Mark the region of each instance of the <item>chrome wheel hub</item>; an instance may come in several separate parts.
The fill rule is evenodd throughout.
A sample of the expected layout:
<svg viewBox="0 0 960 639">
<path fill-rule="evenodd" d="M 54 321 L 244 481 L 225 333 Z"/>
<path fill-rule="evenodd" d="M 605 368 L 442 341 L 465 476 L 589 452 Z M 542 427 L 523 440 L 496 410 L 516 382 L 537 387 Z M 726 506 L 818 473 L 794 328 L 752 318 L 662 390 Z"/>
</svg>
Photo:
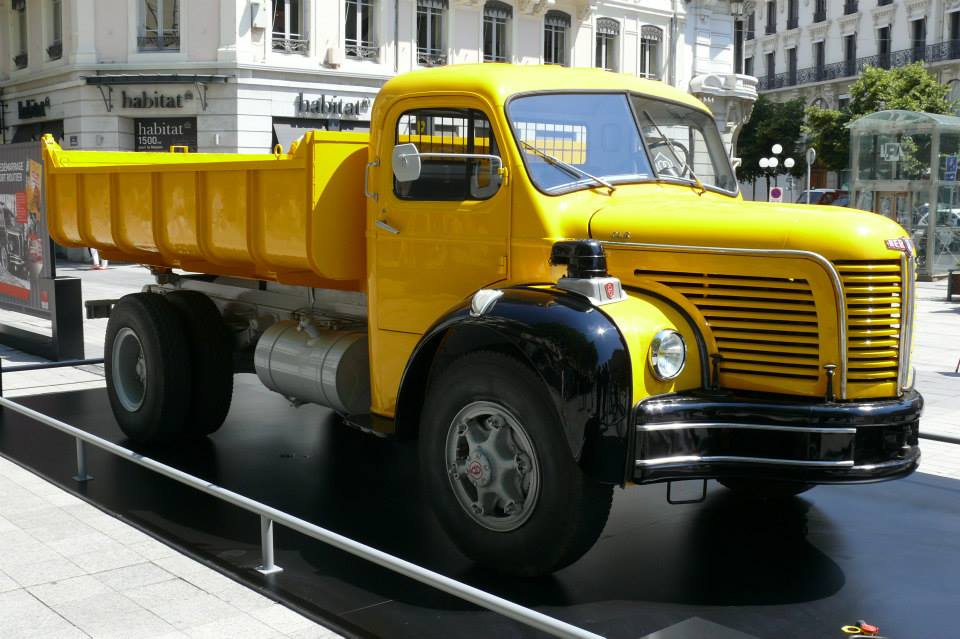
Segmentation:
<svg viewBox="0 0 960 639">
<path fill-rule="evenodd" d="M 529 436 L 518 419 L 504 407 L 493 402 L 481 401 L 468 404 L 453 419 L 448 430 L 445 449 L 445 460 L 451 487 L 463 510 L 478 523 L 488 529 L 500 532 L 511 531 L 521 526 L 533 512 L 540 490 L 540 472 L 535 450 Z"/>
<path fill-rule="evenodd" d="M 124 409 L 130 412 L 135 412 L 143 405 L 147 386 L 147 370 L 141 342 L 135 332 L 127 326 L 118 331 L 114 339 L 111 359 L 112 369 L 112 382 L 117 397 Z"/>
</svg>

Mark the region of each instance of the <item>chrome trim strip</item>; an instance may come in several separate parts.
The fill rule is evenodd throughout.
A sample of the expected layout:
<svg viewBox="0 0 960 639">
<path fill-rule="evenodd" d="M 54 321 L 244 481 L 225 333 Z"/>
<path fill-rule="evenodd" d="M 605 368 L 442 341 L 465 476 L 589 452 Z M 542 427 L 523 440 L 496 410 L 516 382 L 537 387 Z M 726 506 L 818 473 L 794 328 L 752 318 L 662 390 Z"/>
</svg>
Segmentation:
<svg viewBox="0 0 960 639">
<path fill-rule="evenodd" d="M 707 456 L 689 455 L 645 460 L 636 460 L 635 467 L 640 468 L 674 465 L 685 465 L 693 463 L 715 463 L 719 462 L 752 463 L 795 466 L 848 468 L 854 466 L 854 460 L 842 461 L 788 460 L 784 459 L 734 456 Z"/>
<path fill-rule="evenodd" d="M 904 390 L 908 390 L 910 367 L 913 325 L 914 317 L 915 287 L 915 273 L 916 261 L 912 256 L 905 253 L 901 256 L 901 320 L 898 380 L 898 395 L 902 395 Z"/>
<path fill-rule="evenodd" d="M 690 429 L 728 429 L 774 431 L 805 433 L 834 434 L 841 434 L 856 435 L 857 428 L 795 427 L 770 424 L 755 424 L 712 422 L 695 423 L 683 422 L 662 423 L 636 426 L 637 432 L 651 432 Z"/>
<path fill-rule="evenodd" d="M 818 263 L 827 273 L 833 282 L 837 308 L 839 334 L 840 372 L 840 399 L 847 399 L 848 356 L 847 349 L 847 317 L 846 300 L 841 278 L 834 264 L 820 254 L 809 251 L 781 249 L 759 249 L 693 246 L 687 245 L 669 245 L 598 240 L 603 245 L 660 250 L 671 250 L 681 252 L 700 252 L 720 254 L 736 254 L 793 257 L 802 257 Z"/>
</svg>

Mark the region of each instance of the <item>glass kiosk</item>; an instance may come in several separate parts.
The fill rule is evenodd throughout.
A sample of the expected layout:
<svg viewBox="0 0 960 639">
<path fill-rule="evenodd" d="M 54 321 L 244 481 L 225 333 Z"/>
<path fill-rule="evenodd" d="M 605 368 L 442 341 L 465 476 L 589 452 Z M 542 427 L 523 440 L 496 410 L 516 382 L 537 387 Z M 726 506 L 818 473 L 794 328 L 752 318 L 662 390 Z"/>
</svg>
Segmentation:
<svg viewBox="0 0 960 639">
<path fill-rule="evenodd" d="M 851 132 L 851 205 L 886 216 L 898 222 L 910 233 L 918 252 L 918 277 L 928 280 L 960 267 L 960 194 L 958 190 L 958 158 L 960 154 L 960 117 L 892 110 L 879 112 L 863 117 L 849 125 Z M 931 216 L 931 202 L 935 213 Z"/>
</svg>

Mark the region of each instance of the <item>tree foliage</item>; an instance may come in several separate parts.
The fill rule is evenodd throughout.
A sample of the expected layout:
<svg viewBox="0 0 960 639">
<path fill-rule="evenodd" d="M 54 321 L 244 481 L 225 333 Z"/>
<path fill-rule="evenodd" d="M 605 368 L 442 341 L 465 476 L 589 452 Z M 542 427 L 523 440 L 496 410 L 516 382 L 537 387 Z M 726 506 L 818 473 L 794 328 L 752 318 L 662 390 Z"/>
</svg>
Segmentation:
<svg viewBox="0 0 960 639">
<path fill-rule="evenodd" d="M 801 142 L 801 126 L 804 114 L 804 106 L 802 100 L 793 100 L 786 102 L 776 102 L 762 95 L 756 102 L 750 119 L 744 127 L 737 145 L 737 153 L 742 161 L 737 170 L 737 176 L 742 181 L 750 181 L 768 175 L 767 170 L 759 168 L 759 160 L 764 157 L 771 157 L 773 144 L 782 144 L 783 150 L 779 157 L 781 163 L 775 170 L 776 174 L 790 173 L 798 177 L 802 175 L 804 170 L 803 157 L 804 149 Z M 781 164 L 786 157 L 792 157 L 796 163 L 795 167 L 789 171 Z"/>
<path fill-rule="evenodd" d="M 867 67 L 849 90 L 850 100 L 844 110 L 826 109 L 811 107 L 806 108 L 806 121 L 804 128 L 811 146 L 817 149 L 818 157 L 817 165 L 833 171 L 846 170 L 849 164 L 849 131 L 847 125 L 863 116 L 879 111 L 891 109 L 942 114 L 952 113 L 956 105 L 949 98 L 949 87 L 941 83 L 924 66 L 921 61 L 910 65 L 889 70 L 873 67 Z"/>
</svg>

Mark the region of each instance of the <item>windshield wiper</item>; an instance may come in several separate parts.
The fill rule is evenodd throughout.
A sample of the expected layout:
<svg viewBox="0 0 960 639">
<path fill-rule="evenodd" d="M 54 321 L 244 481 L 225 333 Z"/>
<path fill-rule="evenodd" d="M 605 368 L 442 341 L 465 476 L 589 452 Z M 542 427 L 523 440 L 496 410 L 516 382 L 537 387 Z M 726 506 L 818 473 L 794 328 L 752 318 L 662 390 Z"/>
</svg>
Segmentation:
<svg viewBox="0 0 960 639">
<path fill-rule="evenodd" d="M 612 184 L 577 167 L 567 163 L 541 150 L 520 139 L 521 145 L 543 158 L 552 164 L 564 169 L 569 173 L 590 179 L 609 190 L 609 194 L 612 194 L 616 189 Z"/>
<path fill-rule="evenodd" d="M 677 152 L 673 141 L 665 135 L 651 115 L 646 110 L 642 112 L 647 118 L 667 145 L 671 153 L 680 165 L 681 163 L 684 169 L 688 172 L 696 186 L 700 191 L 701 197 L 706 191 L 706 189 L 696 174 L 686 160 L 681 160 Z"/>
</svg>

